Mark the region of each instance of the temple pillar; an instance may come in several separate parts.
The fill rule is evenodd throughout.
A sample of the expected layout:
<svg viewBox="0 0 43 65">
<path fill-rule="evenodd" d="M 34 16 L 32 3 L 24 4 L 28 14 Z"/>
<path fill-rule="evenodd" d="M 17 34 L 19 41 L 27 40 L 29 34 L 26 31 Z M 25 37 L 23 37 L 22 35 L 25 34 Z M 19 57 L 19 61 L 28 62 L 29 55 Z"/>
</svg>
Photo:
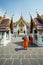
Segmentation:
<svg viewBox="0 0 43 65">
<path fill-rule="evenodd" d="M 11 39 L 11 31 L 9 29 L 9 39 Z"/>
</svg>

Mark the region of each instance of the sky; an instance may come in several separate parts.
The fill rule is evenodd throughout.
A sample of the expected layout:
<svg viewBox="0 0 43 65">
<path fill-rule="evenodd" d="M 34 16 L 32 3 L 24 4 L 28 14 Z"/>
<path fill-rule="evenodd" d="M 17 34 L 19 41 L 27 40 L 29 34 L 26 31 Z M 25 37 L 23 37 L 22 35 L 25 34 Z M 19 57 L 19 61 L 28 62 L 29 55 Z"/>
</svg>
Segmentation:
<svg viewBox="0 0 43 65">
<path fill-rule="evenodd" d="M 39 14 L 43 15 L 43 0 L 0 0 L 0 16 L 1 16 L 6 12 L 7 12 L 7 16 L 5 17 L 10 18 L 11 18 L 12 14 L 14 14 L 14 19 L 13 20 L 15 23 L 18 19 L 19 21 L 19 19 L 21 15 L 21 12 L 23 17 L 27 22 L 30 22 L 30 18 L 29 11 L 30 13 L 31 14 L 33 18 L 37 16 L 36 12 L 36 8 L 37 10 L 39 13 Z"/>
</svg>

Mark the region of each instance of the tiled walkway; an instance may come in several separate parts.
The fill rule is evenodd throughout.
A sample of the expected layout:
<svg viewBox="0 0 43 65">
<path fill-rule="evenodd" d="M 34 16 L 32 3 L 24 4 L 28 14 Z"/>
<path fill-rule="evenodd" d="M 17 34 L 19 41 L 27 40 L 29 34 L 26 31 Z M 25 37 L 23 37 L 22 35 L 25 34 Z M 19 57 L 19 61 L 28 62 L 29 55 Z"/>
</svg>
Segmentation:
<svg viewBox="0 0 43 65">
<path fill-rule="evenodd" d="M 43 47 L 31 47 L 31 46 L 26 50 L 25 51 L 22 47 L 22 42 L 21 38 L 14 38 L 10 41 L 12 42 L 10 43 L 6 46 L 4 46 L 0 45 L 0 65 L 43 65 Z"/>
</svg>

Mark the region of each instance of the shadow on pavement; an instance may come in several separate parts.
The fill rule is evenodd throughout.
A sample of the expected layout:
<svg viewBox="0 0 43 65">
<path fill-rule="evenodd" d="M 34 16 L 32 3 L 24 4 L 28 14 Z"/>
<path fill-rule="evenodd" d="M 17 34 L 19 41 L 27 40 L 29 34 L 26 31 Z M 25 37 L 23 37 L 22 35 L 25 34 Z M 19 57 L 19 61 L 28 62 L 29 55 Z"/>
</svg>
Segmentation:
<svg viewBox="0 0 43 65">
<path fill-rule="evenodd" d="M 13 42 L 13 44 L 15 44 L 19 46 L 22 46 L 22 41 L 18 42 Z"/>
<path fill-rule="evenodd" d="M 28 47 L 39 47 L 37 45 L 33 43 L 32 45 L 29 43 Z"/>
<path fill-rule="evenodd" d="M 26 49 L 23 48 L 15 48 L 15 51 L 24 50 Z"/>
<path fill-rule="evenodd" d="M 19 41 L 21 42 L 13 42 L 13 44 L 15 44 L 19 46 L 22 46 L 22 42 L 24 41 Z M 39 47 L 37 45 L 33 43 L 32 46 L 29 42 L 28 45 L 28 47 Z"/>
<path fill-rule="evenodd" d="M 39 47 L 35 44 L 30 45 L 30 44 L 29 42 L 28 47 L 28 48 Z M 22 46 L 22 41 L 18 42 L 13 42 L 13 44 L 15 44 L 19 46 Z M 27 50 L 23 48 L 23 47 L 21 48 L 15 48 L 15 51 L 23 50 Z"/>
</svg>

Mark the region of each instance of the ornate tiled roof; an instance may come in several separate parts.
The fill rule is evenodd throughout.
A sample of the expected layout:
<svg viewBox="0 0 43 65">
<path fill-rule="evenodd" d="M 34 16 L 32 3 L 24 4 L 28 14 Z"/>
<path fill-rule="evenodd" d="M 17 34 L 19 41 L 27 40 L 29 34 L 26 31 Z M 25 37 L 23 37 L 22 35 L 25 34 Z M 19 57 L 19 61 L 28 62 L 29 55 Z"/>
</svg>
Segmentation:
<svg viewBox="0 0 43 65">
<path fill-rule="evenodd" d="M 23 16 L 20 16 L 20 19 L 14 23 L 14 27 L 16 27 L 19 23 L 23 23 L 24 24 L 28 26 L 26 27 L 30 27 L 30 26 L 28 22 L 24 20 Z"/>
<path fill-rule="evenodd" d="M 9 30 L 11 21 L 9 18 L 2 19 L 4 18 L 0 16 L 0 31 L 5 31 Z M 7 29 L 7 27 L 8 27 L 8 28 Z"/>
<path fill-rule="evenodd" d="M 2 20 L 2 22 L 0 24 L 0 26 L 7 26 L 8 25 L 9 26 L 11 21 L 9 20 L 11 19 L 6 19 Z"/>
<path fill-rule="evenodd" d="M 36 17 L 35 19 L 34 17 L 34 20 L 37 26 L 37 30 L 43 30 L 43 15 L 41 16 L 39 17 L 41 18 Z"/>
<path fill-rule="evenodd" d="M 37 18 L 34 18 L 35 23 L 40 26 L 43 26 L 43 22 Z"/>
</svg>

